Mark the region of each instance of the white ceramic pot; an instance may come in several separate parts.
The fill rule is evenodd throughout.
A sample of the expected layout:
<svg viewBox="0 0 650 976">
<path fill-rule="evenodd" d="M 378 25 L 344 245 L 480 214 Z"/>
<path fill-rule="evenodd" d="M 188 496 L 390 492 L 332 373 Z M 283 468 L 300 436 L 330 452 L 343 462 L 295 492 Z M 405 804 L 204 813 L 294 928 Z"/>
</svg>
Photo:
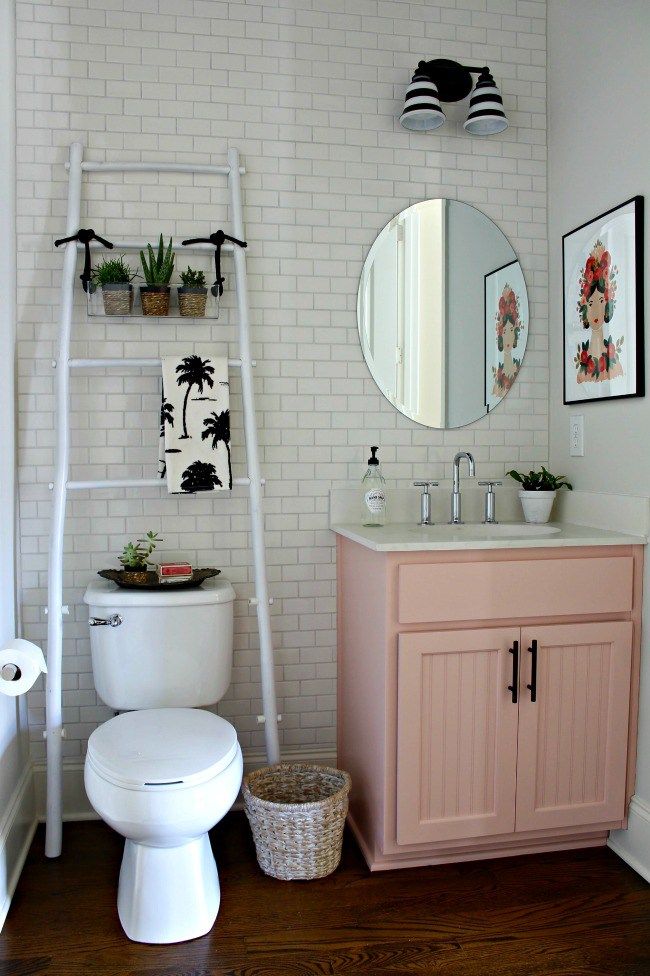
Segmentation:
<svg viewBox="0 0 650 976">
<path fill-rule="evenodd" d="M 520 490 L 519 493 L 523 509 L 525 521 L 529 523 L 545 523 L 549 521 L 552 508 L 556 495 L 556 491 L 540 491 Z"/>
</svg>

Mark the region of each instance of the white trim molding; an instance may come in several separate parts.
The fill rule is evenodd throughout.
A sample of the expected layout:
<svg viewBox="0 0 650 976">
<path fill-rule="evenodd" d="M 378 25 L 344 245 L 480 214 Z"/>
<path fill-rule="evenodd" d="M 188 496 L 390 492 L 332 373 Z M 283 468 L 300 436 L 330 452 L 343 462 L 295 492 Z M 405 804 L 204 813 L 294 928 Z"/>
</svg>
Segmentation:
<svg viewBox="0 0 650 976">
<path fill-rule="evenodd" d="M 13 792 L 0 825 L 0 931 L 4 924 L 14 892 L 27 856 L 38 821 L 34 815 L 34 784 L 32 767 L 28 763 Z"/>
<path fill-rule="evenodd" d="M 630 803 L 627 829 L 612 832 L 608 841 L 608 846 L 634 870 L 643 877 L 646 881 L 650 882 L 650 804 L 635 795 Z"/>
</svg>

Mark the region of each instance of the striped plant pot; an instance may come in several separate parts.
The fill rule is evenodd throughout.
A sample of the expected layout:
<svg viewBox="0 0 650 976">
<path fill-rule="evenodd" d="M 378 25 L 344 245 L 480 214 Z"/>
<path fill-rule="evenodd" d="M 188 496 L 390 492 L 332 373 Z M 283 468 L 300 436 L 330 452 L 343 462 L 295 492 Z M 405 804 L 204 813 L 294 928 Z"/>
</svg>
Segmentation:
<svg viewBox="0 0 650 976">
<path fill-rule="evenodd" d="M 189 287 L 183 286 L 178 288 L 179 312 L 181 316 L 188 317 L 204 317 L 206 313 L 207 293 L 207 288 Z"/>
<path fill-rule="evenodd" d="M 140 291 L 142 311 L 143 315 L 148 316 L 167 316 L 169 312 L 171 287 L 167 286 L 141 286 Z"/>
</svg>

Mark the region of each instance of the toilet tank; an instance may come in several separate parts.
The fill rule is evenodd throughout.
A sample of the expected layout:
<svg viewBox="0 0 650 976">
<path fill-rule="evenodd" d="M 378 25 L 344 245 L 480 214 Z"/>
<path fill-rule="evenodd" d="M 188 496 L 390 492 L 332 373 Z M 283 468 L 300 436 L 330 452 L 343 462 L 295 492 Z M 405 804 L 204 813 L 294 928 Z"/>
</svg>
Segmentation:
<svg viewBox="0 0 650 976">
<path fill-rule="evenodd" d="M 108 580 L 98 579 L 90 582 L 84 596 L 91 619 L 106 620 L 113 619 L 117 626 L 103 625 L 90 626 L 91 653 L 95 687 L 100 698 L 109 706 L 117 710 L 130 710 L 160 707 L 195 707 L 217 703 L 223 696 L 231 681 L 233 653 L 233 611 L 234 591 L 229 581 L 215 577 L 194 588 L 150 590 L 125 590 Z"/>
</svg>

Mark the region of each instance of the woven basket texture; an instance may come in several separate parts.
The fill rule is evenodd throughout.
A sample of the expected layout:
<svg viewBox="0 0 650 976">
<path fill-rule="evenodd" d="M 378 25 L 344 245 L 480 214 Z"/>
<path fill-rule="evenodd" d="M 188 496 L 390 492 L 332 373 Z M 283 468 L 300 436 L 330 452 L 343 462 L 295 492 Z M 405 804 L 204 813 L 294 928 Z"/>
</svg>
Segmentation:
<svg viewBox="0 0 650 976">
<path fill-rule="evenodd" d="M 348 798 L 351 782 L 349 773 L 329 767 L 303 764 L 282 763 L 256 770 L 244 778 L 242 789 L 246 813 L 252 830 L 259 865 L 266 874 L 282 880 L 307 880 L 325 877 L 336 869 L 340 861 L 344 826 L 348 808 Z"/>
<path fill-rule="evenodd" d="M 170 299 L 170 292 L 151 292 L 141 290 L 141 299 L 142 311 L 144 315 L 161 316 L 167 316 L 169 311 Z"/>
<path fill-rule="evenodd" d="M 179 292 L 178 298 L 179 300 L 179 311 L 181 316 L 194 317 L 204 317 L 206 312 L 207 294 L 189 293 L 190 294 Z"/>
<path fill-rule="evenodd" d="M 133 289 L 128 290 L 102 290 L 103 303 L 105 314 L 113 316 L 128 315 L 131 313 L 133 305 Z"/>
</svg>

